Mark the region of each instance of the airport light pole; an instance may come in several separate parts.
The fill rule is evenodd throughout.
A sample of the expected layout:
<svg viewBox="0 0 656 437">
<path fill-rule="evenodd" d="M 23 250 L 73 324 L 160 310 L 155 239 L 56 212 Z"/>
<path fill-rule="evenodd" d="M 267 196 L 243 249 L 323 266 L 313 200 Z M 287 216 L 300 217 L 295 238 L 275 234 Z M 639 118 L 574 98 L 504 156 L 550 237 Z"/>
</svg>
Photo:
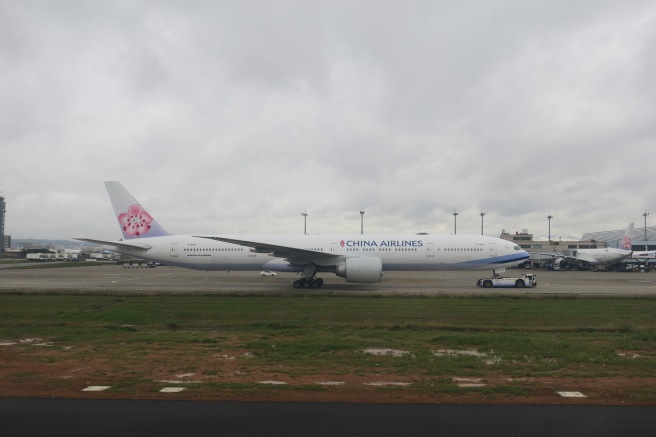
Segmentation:
<svg viewBox="0 0 656 437">
<path fill-rule="evenodd" d="M 645 251 L 649 250 L 648 249 L 647 238 L 647 223 L 646 221 L 649 214 L 649 213 L 645 211 L 643 214 L 644 218 L 644 231 L 645 247 Z"/>
<path fill-rule="evenodd" d="M 363 219 L 365 212 L 364 210 L 360 210 L 361 220 L 361 236 L 363 233 Z"/>
<path fill-rule="evenodd" d="M 486 214 L 486 213 L 482 211 L 480 214 L 481 218 L 481 235 L 483 235 L 484 225 L 483 227 L 484 221 L 484 217 Z"/>
<path fill-rule="evenodd" d="M 308 234 L 307 233 L 307 216 L 308 216 L 307 212 L 304 212 L 300 214 L 304 217 L 304 235 Z"/>
<path fill-rule="evenodd" d="M 551 232 L 550 227 L 551 219 L 554 217 L 550 214 L 551 215 L 547 216 L 548 221 L 549 225 L 548 226 L 548 239 L 550 243 L 551 241 Z"/>
<path fill-rule="evenodd" d="M 458 234 L 457 233 L 457 217 L 459 213 L 456 211 L 453 212 L 454 220 L 454 235 Z"/>
</svg>

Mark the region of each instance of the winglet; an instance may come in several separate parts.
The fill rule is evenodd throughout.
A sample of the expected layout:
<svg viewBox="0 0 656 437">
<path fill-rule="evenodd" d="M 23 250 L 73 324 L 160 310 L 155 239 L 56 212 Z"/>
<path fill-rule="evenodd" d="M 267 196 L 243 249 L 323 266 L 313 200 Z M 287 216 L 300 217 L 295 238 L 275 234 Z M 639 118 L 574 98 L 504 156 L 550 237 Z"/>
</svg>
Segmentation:
<svg viewBox="0 0 656 437">
<path fill-rule="evenodd" d="M 114 209 L 124 239 L 144 238 L 170 235 L 159 224 L 125 188 L 117 181 L 106 181 L 105 185 Z"/>
</svg>

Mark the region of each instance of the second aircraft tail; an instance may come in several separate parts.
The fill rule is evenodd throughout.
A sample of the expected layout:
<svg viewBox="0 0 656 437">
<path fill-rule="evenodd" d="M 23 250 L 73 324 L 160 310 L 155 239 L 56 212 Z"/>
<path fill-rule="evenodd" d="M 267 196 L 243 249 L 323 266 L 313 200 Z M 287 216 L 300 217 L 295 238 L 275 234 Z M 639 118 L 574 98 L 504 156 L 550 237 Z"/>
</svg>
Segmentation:
<svg viewBox="0 0 656 437">
<path fill-rule="evenodd" d="M 143 238 L 170 235 L 159 224 L 136 200 L 118 181 L 106 181 L 105 185 L 121 229 L 124 239 Z"/>
<path fill-rule="evenodd" d="M 632 250 L 632 242 L 634 230 L 634 224 L 633 222 L 628 225 L 628 226 L 625 234 L 620 244 L 620 248 L 626 250 Z"/>
</svg>

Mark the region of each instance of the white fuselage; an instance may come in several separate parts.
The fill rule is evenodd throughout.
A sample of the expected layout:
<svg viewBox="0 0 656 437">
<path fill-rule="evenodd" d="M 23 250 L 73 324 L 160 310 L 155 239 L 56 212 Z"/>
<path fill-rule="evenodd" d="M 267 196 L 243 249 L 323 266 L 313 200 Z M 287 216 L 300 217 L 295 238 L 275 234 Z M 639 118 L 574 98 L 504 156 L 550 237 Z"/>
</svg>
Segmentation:
<svg viewBox="0 0 656 437">
<path fill-rule="evenodd" d="M 381 259 L 384 271 L 421 271 L 475 269 L 493 269 L 515 265 L 529 258 L 528 253 L 522 250 L 514 243 L 496 238 L 476 235 L 448 235 L 442 236 L 420 235 L 363 235 L 359 235 L 240 236 L 233 239 L 257 241 L 312 252 L 313 264 L 317 265 L 318 271 L 332 271 L 336 260 L 357 257 L 376 257 Z M 117 252 L 145 258 L 170 265 L 203 270 L 264 270 L 302 272 L 306 263 L 295 263 L 293 258 L 274 257 L 269 253 L 259 253 L 250 247 L 217 241 L 199 236 L 173 235 L 138 239 L 149 249 L 143 250 L 117 246 Z"/>
<path fill-rule="evenodd" d="M 611 264 L 619 262 L 626 258 L 630 257 L 632 253 L 630 250 L 611 248 L 605 248 L 601 249 L 583 249 L 575 251 L 575 259 L 594 264 Z"/>
</svg>

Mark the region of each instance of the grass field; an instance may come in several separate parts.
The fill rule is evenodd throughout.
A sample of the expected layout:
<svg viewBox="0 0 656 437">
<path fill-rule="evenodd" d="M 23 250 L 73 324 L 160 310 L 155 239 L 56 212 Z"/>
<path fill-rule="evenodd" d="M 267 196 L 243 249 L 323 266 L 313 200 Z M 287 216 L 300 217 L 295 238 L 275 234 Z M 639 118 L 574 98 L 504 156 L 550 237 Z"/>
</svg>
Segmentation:
<svg viewBox="0 0 656 437">
<path fill-rule="evenodd" d="M 3 395 L 76 396 L 86 384 L 112 385 L 102 396 L 157 397 L 162 386 L 173 383 L 188 388 L 178 398 L 201 399 L 246 399 L 447 402 L 565 402 L 554 393 L 559 390 L 582 390 L 588 398 L 577 402 L 640 404 L 656 404 L 656 299 L 641 298 L 382 297 L 378 296 L 357 297 L 324 295 L 286 296 L 81 296 L 77 295 L 0 295 L 0 389 Z"/>
</svg>

